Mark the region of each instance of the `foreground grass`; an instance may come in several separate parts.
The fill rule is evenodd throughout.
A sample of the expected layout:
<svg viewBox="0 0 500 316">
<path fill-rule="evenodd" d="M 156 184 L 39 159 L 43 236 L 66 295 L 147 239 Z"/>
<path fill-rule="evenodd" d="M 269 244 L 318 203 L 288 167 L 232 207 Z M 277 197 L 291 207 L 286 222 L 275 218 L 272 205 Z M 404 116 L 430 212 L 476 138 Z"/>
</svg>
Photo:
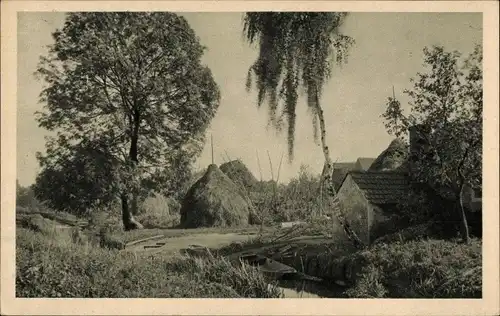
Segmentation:
<svg viewBox="0 0 500 316">
<path fill-rule="evenodd" d="M 289 234 L 277 243 L 276 238 L 284 234 L 282 229 L 261 237 L 258 227 L 223 229 L 218 228 L 196 229 L 153 229 L 128 232 L 112 231 L 96 242 L 89 238 L 83 238 L 77 229 L 55 229 L 52 221 L 37 214 L 19 218 L 17 233 L 17 253 L 16 295 L 20 297 L 279 297 L 281 293 L 275 288 L 269 288 L 267 282 L 259 272 L 249 266 L 235 267 L 223 258 L 213 256 L 204 259 L 186 258 L 164 258 L 157 256 L 142 257 L 126 252 L 100 248 L 120 248 L 110 245 L 115 241 L 119 246 L 126 242 L 161 234 L 167 237 L 176 237 L 201 233 L 233 233 L 256 234 L 247 242 L 230 245 L 216 252 L 227 255 L 245 249 L 258 247 L 273 250 L 287 246 L 293 246 L 287 252 L 295 255 L 282 261 L 308 274 L 327 279 L 344 279 L 350 285 L 342 296 L 357 298 L 480 298 L 482 294 L 482 240 L 475 239 L 469 244 L 463 244 L 450 240 L 426 239 L 427 232 L 415 235 L 414 231 L 382 239 L 368 249 L 355 252 L 337 238 L 327 245 L 312 244 L 296 247 L 297 241 L 290 240 L 297 234 Z M 298 230 L 300 236 L 306 232 Z"/>
<path fill-rule="evenodd" d="M 185 257 L 165 258 L 153 256 L 143 257 L 130 253 L 104 249 L 87 244 L 83 245 L 74 242 L 70 237 L 54 232 L 37 232 L 23 228 L 17 228 L 16 273 L 16 297 L 88 297 L 126 298 L 136 297 L 165 298 L 198 297 L 226 298 L 241 297 L 278 298 L 282 294 L 278 288 L 269 286 L 267 281 L 256 269 L 246 266 L 236 267 L 223 258 L 210 257 L 206 259 Z"/>
<path fill-rule="evenodd" d="M 405 242 L 396 242 L 389 244 L 377 244 L 367 250 L 355 253 L 341 260 L 348 268 L 354 285 L 345 292 L 349 297 L 366 298 L 482 298 L 482 240 L 475 239 L 469 244 L 463 244 L 452 241 L 430 239 Z"/>
<path fill-rule="evenodd" d="M 269 256 L 284 246 L 292 256 L 280 258 L 278 260 L 310 275 L 322 278 L 336 290 L 335 280 L 346 281 L 347 287 L 338 297 L 363 298 L 482 298 L 482 241 L 474 238 L 470 244 L 459 243 L 455 240 L 431 239 L 420 236 L 416 236 L 409 231 L 406 236 L 399 236 L 382 240 L 365 250 L 357 251 L 347 243 L 337 240 L 331 243 L 317 244 L 304 244 L 300 241 L 292 239 L 276 243 L 263 243 L 258 240 L 251 240 L 243 247 L 247 249 L 260 247 L 262 253 Z M 229 254 L 235 251 L 231 245 L 219 250 L 222 253 Z"/>
</svg>

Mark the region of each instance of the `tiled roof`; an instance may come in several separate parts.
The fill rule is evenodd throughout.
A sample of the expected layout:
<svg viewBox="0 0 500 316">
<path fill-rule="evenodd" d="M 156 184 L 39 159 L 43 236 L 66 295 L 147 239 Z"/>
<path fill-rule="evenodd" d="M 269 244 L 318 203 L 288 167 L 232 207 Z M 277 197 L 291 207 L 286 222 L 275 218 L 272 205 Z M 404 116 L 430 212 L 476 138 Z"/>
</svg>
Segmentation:
<svg viewBox="0 0 500 316">
<path fill-rule="evenodd" d="M 353 180 L 364 193 L 366 197 L 371 203 L 379 205 L 388 204 L 392 204 L 400 202 L 406 197 L 409 187 L 409 182 L 405 173 L 388 171 L 384 172 L 362 172 L 354 171 L 349 173 Z"/>
<path fill-rule="evenodd" d="M 355 162 L 351 162 L 347 163 L 343 162 L 344 163 L 336 163 L 333 165 L 332 180 L 335 189 L 338 190 L 348 172 L 355 169 L 356 164 Z"/>
<path fill-rule="evenodd" d="M 356 162 L 338 162 L 333 164 L 333 169 L 350 169 L 350 170 L 355 168 Z"/>
</svg>

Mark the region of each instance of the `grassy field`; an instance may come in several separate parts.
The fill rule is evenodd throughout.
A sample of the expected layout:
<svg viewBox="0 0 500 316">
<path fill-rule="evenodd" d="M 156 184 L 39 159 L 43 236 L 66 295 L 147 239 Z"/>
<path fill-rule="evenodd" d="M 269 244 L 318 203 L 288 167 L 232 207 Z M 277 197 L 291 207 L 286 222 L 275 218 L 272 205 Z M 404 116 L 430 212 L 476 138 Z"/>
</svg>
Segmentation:
<svg viewBox="0 0 500 316">
<path fill-rule="evenodd" d="M 235 267 L 225 258 L 243 251 L 254 251 L 276 259 L 307 274 L 323 278 L 322 296 L 364 298 L 477 298 L 482 296 L 482 241 L 474 238 L 471 244 L 462 244 L 454 240 L 440 239 L 417 226 L 383 238 L 365 250 L 356 251 L 340 232 L 319 222 L 303 228 L 281 229 L 276 225 L 272 227 L 253 226 L 234 228 L 201 228 L 195 229 L 153 228 L 126 232 L 122 230 L 118 214 L 111 212 L 96 212 L 86 220 L 70 214 L 41 208 L 33 210 L 17 208 L 16 293 L 17 297 L 226 297 L 275 298 L 283 296 L 276 284 L 269 288 L 268 281 L 257 269 L 247 266 Z M 131 242 L 158 235 L 165 239 L 171 248 L 185 246 L 189 243 L 215 245 L 212 250 L 214 256 L 203 259 L 186 257 L 164 250 L 150 253 L 146 252 L 122 251 Z M 161 205 L 156 205 L 148 216 L 151 222 L 162 216 Z M 212 235 L 225 236 L 224 243 L 208 240 Z M 339 279 L 347 282 L 347 287 L 339 288 L 334 281 Z M 237 243 L 227 242 L 232 236 L 239 236 Z M 320 293 L 319 289 L 312 288 L 311 292 Z"/>
<path fill-rule="evenodd" d="M 247 266 L 236 267 L 223 258 L 217 257 L 203 259 L 177 256 L 147 255 L 102 248 L 89 242 L 83 242 L 64 230 L 53 230 L 46 228 L 38 231 L 24 228 L 17 228 L 16 275 L 16 297 L 106 297 L 110 298 L 131 297 L 177 298 L 182 297 L 222 297 L 277 298 L 281 296 L 281 291 L 277 288 L 268 286 L 269 282 L 254 268 Z"/>
</svg>

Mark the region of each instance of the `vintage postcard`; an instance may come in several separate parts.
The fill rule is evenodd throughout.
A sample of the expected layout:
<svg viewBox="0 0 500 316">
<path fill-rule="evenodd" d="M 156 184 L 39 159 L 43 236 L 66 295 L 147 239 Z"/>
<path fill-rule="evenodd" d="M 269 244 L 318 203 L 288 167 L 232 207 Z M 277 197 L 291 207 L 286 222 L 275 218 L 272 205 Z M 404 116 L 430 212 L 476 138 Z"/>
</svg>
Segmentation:
<svg viewBox="0 0 500 316">
<path fill-rule="evenodd" d="M 499 315 L 499 157 L 498 2 L 490 1 L 337 1 L 58 1 L 6 1 L 2 3 L 1 211 L 1 313 L 7 315 L 193 315 Z"/>
</svg>

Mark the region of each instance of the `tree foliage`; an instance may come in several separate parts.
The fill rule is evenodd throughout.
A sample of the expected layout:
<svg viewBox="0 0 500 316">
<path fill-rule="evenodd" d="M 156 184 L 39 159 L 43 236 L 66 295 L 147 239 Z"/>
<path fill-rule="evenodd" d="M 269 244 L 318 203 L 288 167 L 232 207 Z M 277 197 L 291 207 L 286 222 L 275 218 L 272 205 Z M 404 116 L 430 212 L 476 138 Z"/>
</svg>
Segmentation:
<svg viewBox="0 0 500 316">
<path fill-rule="evenodd" d="M 82 188 L 73 187 L 70 191 L 82 193 L 92 185 L 101 187 L 104 195 L 118 193 L 122 195 L 139 194 L 144 188 L 153 185 L 160 189 L 167 182 L 168 171 L 183 154 L 187 158 L 182 162 L 188 165 L 197 157 L 203 146 L 205 132 L 219 105 L 219 91 L 210 70 L 200 62 L 204 49 L 185 19 L 172 13 L 156 12 L 85 12 L 68 14 L 63 28 L 53 33 L 54 44 L 49 47 L 48 56 L 42 57 L 37 73 L 47 84 L 40 96 L 45 109 L 37 118 L 40 126 L 56 133 L 47 143 L 47 153 L 39 158 L 42 169 L 41 182 L 48 187 L 43 190 L 60 189 L 51 185 L 53 177 L 65 178 L 63 174 L 55 175 L 60 170 L 71 171 L 72 163 L 85 169 L 81 182 L 67 182 L 67 185 L 81 184 Z M 82 166 L 94 166 L 88 170 Z"/>
<path fill-rule="evenodd" d="M 66 153 L 53 151 L 61 148 L 59 147 L 50 147 L 46 157 L 39 156 L 39 160 L 44 167 L 37 176 L 34 186 L 34 190 L 36 195 L 39 200 L 45 201 L 46 205 L 52 209 L 71 213 L 79 215 L 85 215 L 89 210 L 110 206 L 116 199 L 117 191 L 115 172 L 115 166 L 112 160 L 102 152 L 79 146 L 76 146 Z M 57 156 L 57 161 L 49 161 L 50 158 L 55 159 Z"/>
<path fill-rule="evenodd" d="M 351 37 L 342 34 L 338 31 L 348 13 L 333 12 L 251 12 L 245 14 L 244 23 L 244 32 L 248 41 L 259 45 L 259 56 L 249 70 L 247 80 L 247 89 L 250 89 L 254 80 L 258 93 L 258 102 L 259 108 L 267 98 L 269 108 L 269 117 L 271 125 L 279 130 L 283 127 L 283 122 L 287 122 L 288 155 L 290 160 L 293 160 L 296 114 L 296 107 L 299 94 L 299 89 L 303 89 L 307 95 L 307 103 L 312 115 L 315 141 L 318 139 L 318 122 L 321 109 L 319 104 L 324 83 L 330 78 L 334 62 L 340 64 L 346 61 L 349 48 L 355 43 Z M 285 100 L 281 109 L 279 100 Z"/>
<path fill-rule="evenodd" d="M 18 180 L 16 180 L 16 206 L 18 207 L 34 209 L 38 207 L 39 207 L 39 203 L 37 200 L 32 186 L 24 187 L 20 185 Z"/>
<path fill-rule="evenodd" d="M 271 125 L 280 131 L 285 120 L 287 124 L 288 156 L 290 163 L 293 159 L 296 116 L 296 107 L 299 94 L 299 88 L 306 92 L 308 109 L 312 115 L 313 135 L 316 142 L 320 137 L 323 154 L 325 159 L 319 187 L 321 204 L 320 213 L 326 208 L 334 211 L 337 218 L 343 227 L 348 237 L 357 245 L 361 244 L 358 237 L 345 220 L 344 216 L 333 207 L 333 197 L 336 193 L 331 179 L 333 167 L 329 149 L 326 139 L 326 124 L 323 111 L 320 102 L 324 83 L 330 78 L 334 63 L 341 64 L 346 61 L 350 47 L 354 44 L 354 40 L 350 37 L 340 33 L 340 28 L 347 14 L 340 12 L 255 12 L 246 14 L 244 20 L 244 32 L 248 41 L 252 43 L 258 40 L 260 50 L 257 60 L 249 69 L 247 81 L 247 89 L 251 88 L 253 75 L 255 75 L 258 97 L 258 107 L 267 99 L 269 107 L 269 117 Z M 280 100 L 284 101 L 280 111 Z"/>
<path fill-rule="evenodd" d="M 427 72 L 417 73 L 417 78 L 413 80 L 414 88 L 403 92 L 409 96 L 409 115 L 405 115 L 400 103 L 394 98 L 388 98 L 387 108 L 383 116 L 386 120 L 386 127 L 391 134 L 401 137 L 412 129 L 416 132 L 423 141 L 421 151 L 413 153 L 411 164 L 412 175 L 421 182 L 429 183 L 436 188 L 446 188 L 456 200 L 462 202 L 462 195 L 465 186 L 476 187 L 481 186 L 482 174 L 482 118 L 483 110 L 482 87 L 482 46 L 477 45 L 472 53 L 462 61 L 460 52 L 446 52 L 443 47 L 436 46 L 424 49 L 424 60 Z"/>
</svg>

